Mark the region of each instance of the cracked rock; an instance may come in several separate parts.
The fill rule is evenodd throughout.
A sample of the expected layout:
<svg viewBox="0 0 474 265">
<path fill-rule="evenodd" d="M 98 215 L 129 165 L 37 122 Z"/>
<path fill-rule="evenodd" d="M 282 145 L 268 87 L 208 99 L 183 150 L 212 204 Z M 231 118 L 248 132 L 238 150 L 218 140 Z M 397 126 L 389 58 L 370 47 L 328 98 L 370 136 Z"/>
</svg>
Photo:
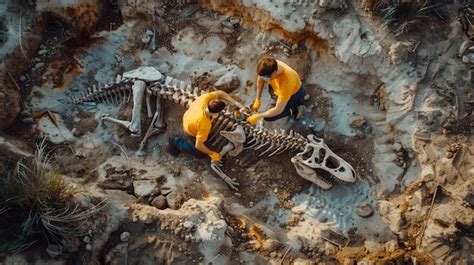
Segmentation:
<svg viewBox="0 0 474 265">
<path fill-rule="evenodd" d="M 352 128 L 360 128 L 366 124 L 366 119 L 361 115 L 357 115 L 350 118 L 349 127 Z"/>
<path fill-rule="evenodd" d="M 176 210 L 180 208 L 182 203 L 184 200 L 183 196 L 180 193 L 176 191 L 172 191 L 166 196 L 166 200 L 169 207 L 172 209 Z"/>
<path fill-rule="evenodd" d="M 154 180 L 140 180 L 136 181 L 133 181 L 134 194 L 138 197 L 146 197 L 152 194 L 153 191 L 158 187 L 158 183 Z"/>
<path fill-rule="evenodd" d="M 214 85 L 216 89 L 224 91 L 228 93 L 230 93 L 240 87 L 240 81 L 239 77 L 235 71 L 230 71 L 218 79 Z"/>
</svg>

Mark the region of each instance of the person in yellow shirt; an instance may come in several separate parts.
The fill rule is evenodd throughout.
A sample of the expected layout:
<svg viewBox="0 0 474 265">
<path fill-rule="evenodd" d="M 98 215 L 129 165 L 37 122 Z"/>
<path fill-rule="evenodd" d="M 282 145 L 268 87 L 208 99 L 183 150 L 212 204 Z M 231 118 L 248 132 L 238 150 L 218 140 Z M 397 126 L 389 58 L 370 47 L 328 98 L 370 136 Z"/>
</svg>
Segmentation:
<svg viewBox="0 0 474 265">
<path fill-rule="evenodd" d="M 256 113 L 247 118 L 247 123 L 256 124 L 259 119 L 264 118 L 265 121 L 274 121 L 291 115 L 296 120 L 300 120 L 304 107 L 302 100 L 304 96 L 304 87 L 297 72 L 289 66 L 281 61 L 266 57 L 260 60 L 257 67 L 257 85 L 256 98 L 252 106 L 252 108 Z M 275 106 L 263 112 L 258 113 L 261 103 L 261 94 L 266 81 L 269 85 L 269 92 L 272 96 L 277 98 Z"/>
<path fill-rule="evenodd" d="M 205 143 L 208 138 L 212 126 L 211 119 L 218 116 L 218 113 L 222 111 L 225 108 L 226 104 L 224 100 L 242 109 L 245 107 L 242 104 L 238 102 L 225 92 L 219 90 L 210 92 L 197 97 L 195 101 L 192 102 L 184 114 L 182 122 L 184 132 L 188 135 L 188 140 L 177 136 L 169 139 L 168 152 L 176 157 L 181 151 L 183 151 L 199 157 L 209 156 L 214 163 L 220 161 L 220 155 L 219 153 L 208 148 Z"/>
</svg>

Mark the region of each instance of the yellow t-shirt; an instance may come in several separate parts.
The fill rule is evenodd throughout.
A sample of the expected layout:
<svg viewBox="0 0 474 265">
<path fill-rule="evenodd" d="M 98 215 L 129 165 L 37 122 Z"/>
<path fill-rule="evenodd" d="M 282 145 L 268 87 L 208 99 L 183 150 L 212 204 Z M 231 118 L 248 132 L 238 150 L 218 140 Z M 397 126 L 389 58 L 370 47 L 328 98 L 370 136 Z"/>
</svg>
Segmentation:
<svg viewBox="0 0 474 265">
<path fill-rule="evenodd" d="M 283 70 L 283 72 L 277 76 L 268 81 L 270 85 L 271 85 L 276 96 L 278 96 L 277 102 L 283 102 L 287 101 L 295 94 L 296 94 L 301 86 L 301 81 L 299 77 L 298 73 L 289 66 L 281 61 L 277 60 L 278 68 Z"/>
<path fill-rule="evenodd" d="M 183 129 L 188 135 L 196 137 L 196 139 L 205 142 L 211 129 L 211 121 L 205 114 L 205 110 L 211 100 L 218 98 L 217 93 L 212 92 L 201 95 L 195 101 L 191 103 L 189 107 L 183 116 Z"/>
</svg>

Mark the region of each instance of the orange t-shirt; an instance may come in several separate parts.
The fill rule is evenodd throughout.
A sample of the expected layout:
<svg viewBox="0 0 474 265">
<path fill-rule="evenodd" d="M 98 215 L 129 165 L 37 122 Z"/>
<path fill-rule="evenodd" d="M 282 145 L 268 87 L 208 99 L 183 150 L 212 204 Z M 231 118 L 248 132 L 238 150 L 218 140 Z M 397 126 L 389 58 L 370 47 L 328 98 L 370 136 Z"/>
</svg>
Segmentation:
<svg viewBox="0 0 474 265">
<path fill-rule="evenodd" d="M 278 97 L 277 102 L 285 102 L 289 100 L 292 96 L 298 92 L 302 84 L 298 74 L 296 71 L 286 64 L 278 60 L 277 59 L 278 68 L 284 69 L 279 75 L 269 80 L 269 83 L 272 87 L 274 92 Z"/>
<path fill-rule="evenodd" d="M 204 142 L 207 140 L 209 133 L 211 129 L 211 120 L 206 116 L 205 111 L 210 101 L 218 98 L 217 93 L 212 92 L 201 95 L 195 101 L 191 103 L 189 107 L 186 111 L 183 116 L 183 129 L 188 135 L 196 137 L 197 140 Z"/>
</svg>

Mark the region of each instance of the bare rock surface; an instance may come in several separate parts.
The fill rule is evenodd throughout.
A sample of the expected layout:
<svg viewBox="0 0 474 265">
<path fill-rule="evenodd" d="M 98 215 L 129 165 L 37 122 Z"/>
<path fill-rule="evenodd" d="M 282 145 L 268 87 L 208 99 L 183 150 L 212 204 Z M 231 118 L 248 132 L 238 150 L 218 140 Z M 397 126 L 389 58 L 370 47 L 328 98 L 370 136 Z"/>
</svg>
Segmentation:
<svg viewBox="0 0 474 265">
<path fill-rule="evenodd" d="M 138 181 L 133 181 L 134 194 L 138 197 L 145 197 L 149 196 L 155 191 L 158 186 L 158 183 L 154 180 L 136 180 Z"/>
<path fill-rule="evenodd" d="M 239 88 L 240 86 L 240 79 L 238 75 L 235 71 L 229 71 L 229 72 L 225 74 L 221 77 L 215 82 L 214 87 L 219 90 L 226 91 L 224 92 L 230 93 Z"/>
</svg>

